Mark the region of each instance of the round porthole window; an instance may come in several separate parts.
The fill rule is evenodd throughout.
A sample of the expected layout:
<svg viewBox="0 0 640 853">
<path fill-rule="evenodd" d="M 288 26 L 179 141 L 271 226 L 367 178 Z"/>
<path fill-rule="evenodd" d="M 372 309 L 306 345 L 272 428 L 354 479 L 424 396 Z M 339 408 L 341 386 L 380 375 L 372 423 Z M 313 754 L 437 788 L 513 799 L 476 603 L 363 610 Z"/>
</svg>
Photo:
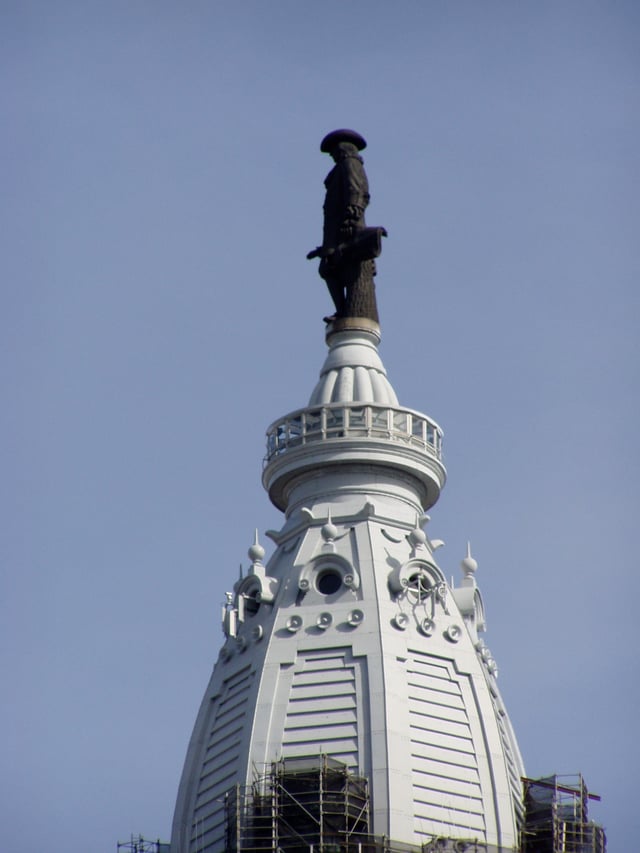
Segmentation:
<svg viewBox="0 0 640 853">
<path fill-rule="evenodd" d="M 342 585 L 342 574 L 338 571 L 334 569 L 325 569 L 318 576 L 316 583 L 317 588 L 320 593 L 324 595 L 330 595 L 336 593 Z"/>
<path fill-rule="evenodd" d="M 413 573 L 409 578 L 407 588 L 408 592 L 411 593 L 416 600 L 420 601 L 424 599 L 430 594 L 432 586 L 431 580 L 426 573 L 422 572 Z"/>
</svg>

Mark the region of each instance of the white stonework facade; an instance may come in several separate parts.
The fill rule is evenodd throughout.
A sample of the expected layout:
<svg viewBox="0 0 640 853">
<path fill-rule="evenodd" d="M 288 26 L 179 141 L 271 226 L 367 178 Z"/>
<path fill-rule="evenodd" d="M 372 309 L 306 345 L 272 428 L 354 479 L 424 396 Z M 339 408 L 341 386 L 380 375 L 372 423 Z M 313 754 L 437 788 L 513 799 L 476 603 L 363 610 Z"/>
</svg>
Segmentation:
<svg viewBox="0 0 640 853">
<path fill-rule="evenodd" d="M 295 756 L 317 763 L 323 754 L 339 760 L 370 781 L 370 833 L 418 846 L 438 837 L 473 839 L 508 849 L 517 847 L 523 768 L 518 748 L 496 684 L 496 664 L 477 634 L 484 630 L 484 608 L 475 580 L 476 564 L 469 553 L 463 562 L 460 586 L 450 587 L 436 561 L 437 542 L 427 536 L 425 511 L 436 502 L 446 477 L 441 458 L 441 429 L 429 418 L 399 405 L 378 355 L 378 326 L 367 321 L 343 320 L 328 329 L 329 354 L 307 407 L 277 421 L 269 430 L 263 482 L 273 502 L 286 513 L 282 530 L 267 532 L 277 547 L 266 565 L 259 541 L 250 549 L 251 567 L 229 595 L 222 614 L 226 639 L 203 699 L 187 755 L 175 811 L 171 852 L 225 851 L 225 793 L 235 785 L 249 785 L 268 763 Z"/>
</svg>

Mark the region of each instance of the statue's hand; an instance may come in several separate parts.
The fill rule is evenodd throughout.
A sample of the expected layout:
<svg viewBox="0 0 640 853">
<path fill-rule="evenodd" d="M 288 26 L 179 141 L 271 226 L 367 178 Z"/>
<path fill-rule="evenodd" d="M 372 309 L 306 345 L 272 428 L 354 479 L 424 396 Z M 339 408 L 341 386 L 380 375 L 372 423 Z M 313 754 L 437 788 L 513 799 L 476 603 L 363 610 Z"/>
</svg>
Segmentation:
<svg viewBox="0 0 640 853">
<path fill-rule="evenodd" d="M 356 205 L 348 205 L 346 209 L 346 215 L 345 219 L 352 222 L 356 223 L 361 221 L 364 214 L 364 207 Z"/>
</svg>

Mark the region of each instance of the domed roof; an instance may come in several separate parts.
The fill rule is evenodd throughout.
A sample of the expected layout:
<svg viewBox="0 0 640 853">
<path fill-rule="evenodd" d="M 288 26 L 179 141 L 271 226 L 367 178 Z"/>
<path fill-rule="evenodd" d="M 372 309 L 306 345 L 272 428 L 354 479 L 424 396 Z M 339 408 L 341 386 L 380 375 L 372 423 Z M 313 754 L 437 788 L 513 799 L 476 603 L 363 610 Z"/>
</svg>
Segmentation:
<svg viewBox="0 0 640 853">
<path fill-rule="evenodd" d="M 336 403 L 367 403 L 388 406 L 399 406 L 396 394 L 387 378 L 385 369 L 377 350 L 380 337 L 376 329 L 356 328 L 340 328 L 336 322 L 332 330 L 331 326 L 327 335 L 329 352 L 320 373 L 320 378 L 310 397 L 308 405 L 312 407 Z"/>
<path fill-rule="evenodd" d="M 338 318 L 327 327 L 326 338 L 329 350 L 316 386 L 306 407 L 291 412 L 271 424 L 267 430 L 267 446 L 262 481 L 274 505 L 290 514 L 299 503 L 311 500 L 310 492 L 317 487 L 324 491 L 332 479 L 354 465 L 363 465 L 369 470 L 375 467 L 389 488 L 406 488 L 414 507 L 427 509 L 436 502 L 446 477 L 441 448 L 442 432 L 436 423 L 425 415 L 400 406 L 377 351 L 380 336 L 378 323 L 366 318 Z"/>
</svg>

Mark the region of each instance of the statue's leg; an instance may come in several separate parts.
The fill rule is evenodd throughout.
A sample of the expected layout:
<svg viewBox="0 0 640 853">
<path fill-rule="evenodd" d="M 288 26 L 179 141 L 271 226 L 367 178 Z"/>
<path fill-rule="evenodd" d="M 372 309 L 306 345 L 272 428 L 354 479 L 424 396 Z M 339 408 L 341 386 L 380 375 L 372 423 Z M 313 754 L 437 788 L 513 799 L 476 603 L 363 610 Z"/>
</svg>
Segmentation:
<svg viewBox="0 0 640 853">
<path fill-rule="evenodd" d="M 336 313 L 338 316 L 342 316 L 345 302 L 345 292 L 343 283 L 337 278 L 332 277 L 325 280 L 336 309 Z"/>
</svg>

